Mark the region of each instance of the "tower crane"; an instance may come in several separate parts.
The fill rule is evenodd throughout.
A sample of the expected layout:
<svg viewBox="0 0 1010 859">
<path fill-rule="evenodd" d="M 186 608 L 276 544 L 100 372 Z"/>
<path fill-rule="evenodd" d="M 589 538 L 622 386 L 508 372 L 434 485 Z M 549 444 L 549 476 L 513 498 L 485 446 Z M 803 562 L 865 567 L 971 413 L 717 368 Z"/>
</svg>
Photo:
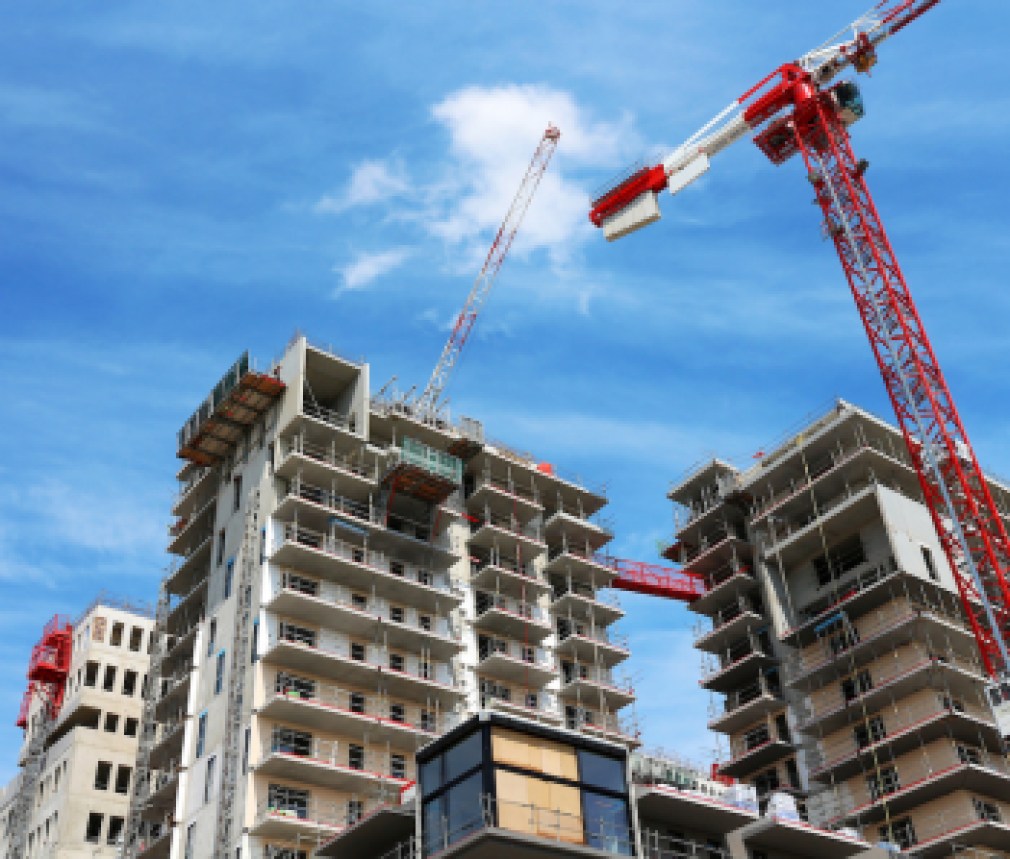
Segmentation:
<svg viewBox="0 0 1010 859">
<path fill-rule="evenodd" d="M 825 44 L 771 72 L 656 165 L 639 170 L 595 200 L 589 218 L 612 241 L 660 219 L 658 194 L 665 189 L 674 195 L 703 175 L 715 155 L 752 131 L 757 147 L 777 166 L 799 153 L 822 214 L 825 232 L 834 243 L 920 482 L 923 495 L 953 575 L 985 668 L 992 678 L 1005 684 L 1010 678 L 1010 541 L 865 181 L 866 161 L 855 158 L 847 127 L 864 116 L 864 106 L 856 83 L 835 79 L 849 69 L 865 74 L 877 63 L 877 47 L 940 3 L 936 0 L 883 0 Z"/>
<path fill-rule="evenodd" d="M 462 309 L 458 315 L 436 366 L 425 388 L 415 399 L 412 406 L 423 417 L 434 417 L 440 406 L 440 402 L 452 371 L 467 340 L 479 313 L 506 258 L 532 199 L 553 155 L 560 137 L 559 129 L 549 124 L 537 147 L 517 192 L 488 252 L 487 256 Z"/>
</svg>

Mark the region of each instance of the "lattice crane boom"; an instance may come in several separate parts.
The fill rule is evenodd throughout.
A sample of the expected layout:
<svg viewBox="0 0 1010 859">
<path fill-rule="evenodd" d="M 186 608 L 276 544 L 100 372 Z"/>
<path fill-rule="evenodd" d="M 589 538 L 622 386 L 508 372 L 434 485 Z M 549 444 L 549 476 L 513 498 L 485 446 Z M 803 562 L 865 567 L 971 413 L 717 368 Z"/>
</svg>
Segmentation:
<svg viewBox="0 0 1010 859">
<path fill-rule="evenodd" d="M 754 141 L 773 163 L 780 164 L 799 152 L 823 215 L 825 232 L 835 245 L 920 482 L 923 494 L 955 580 L 986 671 L 994 678 L 1010 678 L 1010 539 L 976 458 L 864 178 L 867 163 L 854 156 L 847 127 L 864 115 L 858 88 L 851 82 L 831 83 L 846 68 L 866 73 L 876 62 L 876 47 L 938 4 L 939 0 L 883 0 L 832 40 L 764 78 L 657 165 L 639 170 L 595 201 L 589 217 L 611 241 L 659 219 L 658 193 L 666 189 L 675 194 L 708 171 L 710 157 L 754 130 Z"/>
<path fill-rule="evenodd" d="M 413 407 L 422 415 L 433 416 L 437 411 L 449 378 L 497 275 L 505 260 L 558 143 L 560 130 L 549 124 L 540 141 L 509 209 L 491 245 L 486 258 L 463 307 L 458 315 L 436 366 L 425 388 L 417 397 Z"/>
</svg>

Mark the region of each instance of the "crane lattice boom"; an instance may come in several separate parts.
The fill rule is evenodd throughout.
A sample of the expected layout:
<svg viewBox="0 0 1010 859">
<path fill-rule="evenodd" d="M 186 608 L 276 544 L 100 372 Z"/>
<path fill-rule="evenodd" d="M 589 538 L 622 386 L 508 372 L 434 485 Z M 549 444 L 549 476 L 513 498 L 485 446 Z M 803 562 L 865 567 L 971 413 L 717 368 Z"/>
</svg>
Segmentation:
<svg viewBox="0 0 1010 859">
<path fill-rule="evenodd" d="M 980 468 L 865 181 L 866 162 L 855 159 L 847 127 L 864 115 L 857 86 L 845 81 L 827 86 L 847 67 L 866 73 L 876 62 L 876 46 L 937 5 L 940 0 L 884 0 L 843 31 L 845 41 L 829 43 L 780 68 L 758 83 L 656 166 L 640 170 L 595 201 L 589 218 L 613 240 L 659 219 L 658 194 L 664 188 L 675 194 L 706 172 L 711 157 L 752 130 L 758 147 L 777 165 L 800 152 L 823 215 L 825 231 L 835 245 L 920 482 L 923 494 L 955 580 L 985 668 L 993 678 L 1010 678 L 1010 539 Z"/>
<path fill-rule="evenodd" d="M 525 215 L 558 143 L 560 132 L 555 126 L 549 125 L 536 149 L 515 197 L 491 245 L 484 263 L 462 309 L 458 315 L 437 364 L 427 385 L 416 401 L 415 407 L 422 416 L 435 416 L 452 371 L 497 275 L 507 256 Z"/>
</svg>

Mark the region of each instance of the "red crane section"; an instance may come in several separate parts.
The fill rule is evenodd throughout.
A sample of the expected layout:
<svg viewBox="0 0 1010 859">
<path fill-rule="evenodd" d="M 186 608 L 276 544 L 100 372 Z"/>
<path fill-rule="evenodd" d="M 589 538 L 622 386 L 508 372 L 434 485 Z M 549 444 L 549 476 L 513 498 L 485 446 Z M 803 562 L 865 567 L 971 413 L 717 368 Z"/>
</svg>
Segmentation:
<svg viewBox="0 0 1010 859">
<path fill-rule="evenodd" d="M 674 195 L 708 171 L 711 157 L 753 131 L 755 144 L 776 165 L 800 153 L 824 220 L 825 233 L 833 241 L 919 479 L 924 499 L 960 592 L 960 597 L 986 670 L 994 678 L 1010 678 L 1010 538 L 987 485 L 864 178 L 867 162 L 855 158 L 847 128 L 865 114 L 859 91 L 853 82 L 830 83 L 845 68 L 866 73 L 877 63 L 877 46 L 937 5 L 940 0 L 883 0 L 826 44 L 777 69 L 746 92 L 655 167 L 640 170 L 595 201 L 589 217 L 612 241 L 659 219 L 658 194 L 665 189 Z"/>
<path fill-rule="evenodd" d="M 616 589 L 677 600 L 690 603 L 704 594 L 706 589 L 703 579 L 697 574 L 683 570 L 605 555 L 599 555 L 596 560 L 619 574 L 611 585 Z"/>
<path fill-rule="evenodd" d="M 56 615 L 44 627 L 41 639 L 32 649 L 27 674 L 29 685 L 23 698 L 16 725 L 23 728 L 27 727 L 32 702 L 36 694 L 40 695 L 45 705 L 47 720 L 55 719 L 61 709 L 65 693 L 66 681 L 71 669 L 72 649 L 72 625 L 66 617 Z"/>
</svg>

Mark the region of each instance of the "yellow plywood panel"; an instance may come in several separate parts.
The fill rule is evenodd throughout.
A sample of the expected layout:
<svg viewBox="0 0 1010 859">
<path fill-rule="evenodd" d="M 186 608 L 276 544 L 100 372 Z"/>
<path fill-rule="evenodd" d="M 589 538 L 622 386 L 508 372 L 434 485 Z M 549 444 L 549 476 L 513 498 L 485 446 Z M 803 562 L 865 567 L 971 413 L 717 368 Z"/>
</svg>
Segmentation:
<svg viewBox="0 0 1010 859">
<path fill-rule="evenodd" d="M 524 775 L 498 770 L 496 776 L 498 826 L 508 830 L 532 834 L 536 831 L 531 811 L 530 793 L 529 788 L 533 779 Z"/>
<path fill-rule="evenodd" d="M 578 788 L 556 784 L 550 784 L 548 807 L 551 811 L 551 824 L 555 831 L 554 837 L 573 843 L 584 843 L 584 830 L 581 806 L 581 794 Z"/>
<path fill-rule="evenodd" d="M 578 772 L 577 759 L 575 750 L 567 745 L 501 728 L 495 726 L 492 730 L 492 753 L 494 761 L 576 781 Z"/>
</svg>

